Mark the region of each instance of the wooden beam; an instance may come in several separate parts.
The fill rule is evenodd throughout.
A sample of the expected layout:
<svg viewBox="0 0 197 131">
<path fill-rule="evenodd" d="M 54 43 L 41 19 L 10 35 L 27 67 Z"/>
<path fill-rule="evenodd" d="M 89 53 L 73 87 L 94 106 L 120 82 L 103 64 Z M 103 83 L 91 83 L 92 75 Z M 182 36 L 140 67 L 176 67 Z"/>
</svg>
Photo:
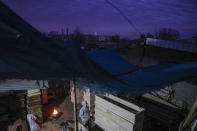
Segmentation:
<svg viewBox="0 0 197 131">
<path fill-rule="evenodd" d="M 47 89 L 43 89 L 41 90 L 42 92 L 42 104 L 44 104 L 48 103 L 48 100 Z"/>
<path fill-rule="evenodd" d="M 70 81 L 71 90 L 73 87 L 74 91 L 74 113 L 75 127 L 75 131 L 78 131 L 78 127 L 77 116 L 77 103 L 76 96 L 76 92 L 75 79 L 74 79 Z"/>
</svg>

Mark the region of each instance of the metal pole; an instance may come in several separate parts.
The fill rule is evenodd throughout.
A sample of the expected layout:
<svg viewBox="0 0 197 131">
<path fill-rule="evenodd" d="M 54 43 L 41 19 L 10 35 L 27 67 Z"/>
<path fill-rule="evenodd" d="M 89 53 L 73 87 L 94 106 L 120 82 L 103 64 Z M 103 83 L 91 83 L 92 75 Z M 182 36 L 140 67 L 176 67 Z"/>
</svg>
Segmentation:
<svg viewBox="0 0 197 131">
<path fill-rule="evenodd" d="M 78 127 L 77 118 L 77 103 L 76 96 L 76 92 L 75 79 L 73 79 L 74 95 L 74 113 L 75 127 L 75 131 L 78 131 Z"/>
</svg>

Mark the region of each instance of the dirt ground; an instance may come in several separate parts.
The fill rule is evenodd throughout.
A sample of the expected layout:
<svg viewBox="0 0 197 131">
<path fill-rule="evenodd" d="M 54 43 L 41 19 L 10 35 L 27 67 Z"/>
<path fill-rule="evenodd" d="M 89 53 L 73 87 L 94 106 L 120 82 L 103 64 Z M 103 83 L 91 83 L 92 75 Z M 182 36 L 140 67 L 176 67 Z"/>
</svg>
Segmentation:
<svg viewBox="0 0 197 131">
<path fill-rule="evenodd" d="M 56 106 L 57 111 L 62 113 L 62 115 L 56 120 L 52 120 L 48 118 L 42 125 L 41 127 L 41 131 L 62 131 L 63 127 L 64 126 L 60 126 L 62 125 L 69 121 L 70 122 L 74 122 L 74 108 L 73 110 L 74 106 L 73 103 L 71 101 L 70 95 L 69 97 L 67 97 L 62 101 L 61 102 L 59 106 Z M 81 106 L 79 103 L 77 106 L 78 115 L 79 113 L 79 109 L 80 111 Z M 51 108 L 55 105 L 51 104 L 50 106 L 44 107 L 46 108 Z M 79 121 L 79 116 L 78 119 Z"/>
</svg>

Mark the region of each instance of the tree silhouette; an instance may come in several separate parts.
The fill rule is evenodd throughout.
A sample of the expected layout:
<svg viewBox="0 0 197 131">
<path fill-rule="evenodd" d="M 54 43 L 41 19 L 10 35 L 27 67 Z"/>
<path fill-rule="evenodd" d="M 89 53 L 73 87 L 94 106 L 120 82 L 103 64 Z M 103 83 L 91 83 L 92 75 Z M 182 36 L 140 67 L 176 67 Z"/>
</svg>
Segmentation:
<svg viewBox="0 0 197 131">
<path fill-rule="evenodd" d="M 86 40 L 86 37 L 80 32 L 79 28 L 76 28 L 74 31 L 74 32 L 73 36 L 74 34 L 73 39 L 74 40 L 79 44 L 81 45 L 85 44 Z"/>
<path fill-rule="evenodd" d="M 164 28 L 160 30 L 159 33 L 158 38 L 164 40 L 175 41 L 179 38 L 180 34 L 177 30 L 173 29 L 170 29 Z"/>
<path fill-rule="evenodd" d="M 115 42 L 119 42 L 120 40 L 120 38 L 118 34 L 114 35 L 116 36 L 112 36 L 112 40 L 110 41 Z"/>
<path fill-rule="evenodd" d="M 147 38 L 153 38 L 154 36 L 150 33 L 148 32 L 146 35 Z"/>
</svg>

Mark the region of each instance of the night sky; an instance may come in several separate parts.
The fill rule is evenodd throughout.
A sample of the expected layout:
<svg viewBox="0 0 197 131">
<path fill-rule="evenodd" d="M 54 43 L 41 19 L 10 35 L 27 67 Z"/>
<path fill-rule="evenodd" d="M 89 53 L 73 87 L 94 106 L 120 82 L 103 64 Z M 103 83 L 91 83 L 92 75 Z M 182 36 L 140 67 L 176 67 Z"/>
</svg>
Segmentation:
<svg viewBox="0 0 197 131">
<path fill-rule="evenodd" d="M 69 27 L 72 32 L 76 28 L 80 29 L 82 33 L 91 34 L 95 32 L 102 35 L 106 34 L 109 35 L 119 34 L 121 37 L 134 38 L 139 36 L 139 35 L 116 10 L 103 0 L 1 0 L 6 4 L 13 10 L 28 22 L 40 31 L 43 32 L 55 31 L 59 31 L 63 28 Z M 189 38 L 192 36 L 197 35 L 197 0 L 109 0 L 115 5 L 129 18 L 136 27 L 139 30 L 143 33 L 149 32 L 153 33 L 157 31 L 162 28 L 170 28 L 177 29 L 181 34 L 181 38 Z"/>
</svg>

